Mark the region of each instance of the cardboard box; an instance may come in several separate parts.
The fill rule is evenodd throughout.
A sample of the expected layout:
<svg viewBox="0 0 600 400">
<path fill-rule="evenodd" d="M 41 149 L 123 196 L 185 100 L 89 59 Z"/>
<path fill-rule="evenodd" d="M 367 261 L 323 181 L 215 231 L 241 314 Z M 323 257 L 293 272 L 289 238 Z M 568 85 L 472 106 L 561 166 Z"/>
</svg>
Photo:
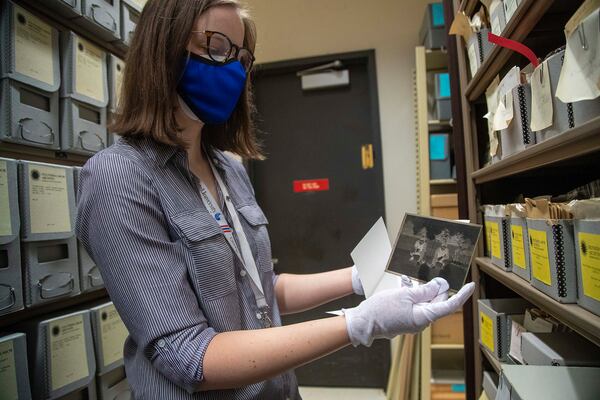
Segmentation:
<svg viewBox="0 0 600 400">
<path fill-rule="evenodd" d="M 499 381 L 499 375 L 492 371 L 483 371 L 483 379 L 482 384 L 483 390 L 486 394 L 489 399 L 491 400 L 495 399 L 498 387 Z"/>
<path fill-rule="evenodd" d="M 127 380 L 125 374 L 125 370 L 122 366 L 103 374 L 98 374 L 96 379 L 97 383 L 98 400 L 128 400 L 133 397 Z"/>
<path fill-rule="evenodd" d="M 519 152 L 536 143 L 536 138 L 535 133 L 530 131 L 531 117 L 531 88 L 529 84 L 522 84 L 512 89 L 513 117 L 507 128 L 500 131 L 500 138 L 502 158 L 505 158 L 511 155 Z"/>
<path fill-rule="evenodd" d="M 60 100 L 61 108 L 61 148 L 63 152 L 87 155 L 92 155 L 106 148 L 108 140 L 107 135 L 107 109 L 104 107 L 101 108 L 80 102 L 70 97 L 67 97 Z"/>
<path fill-rule="evenodd" d="M 14 333 L 6 336 L 0 337 L 0 382 L 2 385 L 0 395 L 3 399 L 31 399 L 29 376 L 27 357 L 27 346 L 25 333 Z"/>
<path fill-rule="evenodd" d="M 433 217 L 443 218 L 450 219 L 459 219 L 458 206 L 458 194 L 438 194 L 436 195 L 431 195 L 431 212 Z"/>
<path fill-rule="evenodd" d="M 578 296 L 577 303 L 582 307 L 600 316 L 600 220 L 575 220 L 574 224 L 576 263 L 577 261 L 577 278 Z"/>
<path fill-rule="evenodd" d="M 0 19 L 0 55 L 0 72 L 1 78 L 8 78 L 49 93 L 56 93 L 61 85 L 60 78 L 58 30 L 44 20 L 9 1 L 5 1 L 0 7 L 2 11 Z"/>
<path fill-rule="evenodd" d="M 463 316 L 462 312 L 458 312 L 440 319 L 433 323 L 431 327 L 431 340 L 432 344 L 464 344 L 463 320 Z"/>
<path fill-rule="evenodd" d="M 600 367 L 600 349 L 595 345 L 573 332 L 563 332 L 541 333 L 524 332 L 521 336 L 521 351 L 524 365 L 570 366 L 595 367 Z"/>
<path fill-rule="evenodd" d="M 489 240 L 490 251 L 489 253 L 493 264 L 506 271 L 511 271 L 512 267 L 510 241 L 510 221 L 507 217 L 484 216 L 484 222 Z"/>
<path fill-rule="evenodd" d="M 452 171 L 450 151 L 450 145 L 449 134 L 445 133 L 429 133 L 429 152 L 430 174 L 430 179 L 434 180 L 437 179 L 450 179 L 452 176 Z"/>
<path fill-rule="evenodd" d="M 575 303 L 577 299 L 577 284 L 575 250 L 573 226 L 573 220 L 554 220 L 532 219 L 528 218 L 527 223 L 531 261 L 531 282 L 534 287 L 561 303 Z"/>
<path fill-rule="evenodd" d="M 425 13 L 419 34 L 420 44 L 429 49 L 438 49 L 447 47 L 447 37 L 445 29 L 445 23 L 443 6 L 443 2 L 435 2 L 437 3 L 428 4 Z"/>
<path fill-rule="evenodd" d="M 81 25 L 102 39 L 108 41 L 115 41 L 120 39 L 120 0 L 81 0 L 81 11 L 83 18 L 78 19 L 77 23 Z"/>
<path fill-rule="evenodd" d="M 511 327 L 512 325 L 511 316 L 524 315 L 526 309 L 529 305 L 525 300 L 518 298 L 513 299 L 482 299 L 478 300 L 479 319 L 479 343 L 497 359 L 504 362 L 508 360 L 508 354 L 510 349 Z"/>
<path fill-rule="evenodd" d="M 17 169 L 17 161 L 12 159 L 0 158 L 0 199 L 4 200 L 0 205 L 0 315 L 4 315 L 24 308 L 20 248 L 20 220 L 18 198 Z"/>
<path fill-rule="evenodd" d="M 34 399 L 57 399 L 63 396 L 78 393 L 85 392 L 87 397 L 74 397 L 96 399 L 96 393 L 94 380 L 96 369 L 89 311 L 78 311 L 67 314 L 56 314 L 41 317 L 25 322 L 21 327 L 26 332 L 29 358 L 29 366 L 32 371 L 30 375 L 32 380 L 36 384 L 31 385 Z"/>
<path fill-rule="evenodd" d="M 47 92 L 40 89 L 9 78 L 0 80 L 0 113 L 3 117 L 0 121 L 0 140 L 36 147 L 54 150 L 60 150 L 59 120 L 59 97 L 58 92 Z"/>
</svg>

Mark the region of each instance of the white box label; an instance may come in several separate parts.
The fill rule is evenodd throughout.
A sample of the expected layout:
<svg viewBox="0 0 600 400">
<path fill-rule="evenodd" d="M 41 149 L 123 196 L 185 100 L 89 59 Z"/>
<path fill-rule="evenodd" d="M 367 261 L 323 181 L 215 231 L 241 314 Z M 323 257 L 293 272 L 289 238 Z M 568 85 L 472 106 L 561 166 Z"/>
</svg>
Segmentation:
<svg viewBox="0 0 600 400">
<path fill-rule="evenodd" d="M 28 169 L 29 197 L 29 207 L 31 222 L 31 232 L 37 234 L 46 233 L 67 232 L 71 231 L 71 222 L 68 198 L 68 187 L 67 182 L 66 169 L 58 167 L 54 167 L 42 165 L 30 164 Z"/>
<path fill-rule="evenodd" d="M 77 315 L 61 319 L 50 323 L 48 327 L 50 358 L 51 387 L 53 391 L 80 380 L 89 376 L 89 372 L 83 316 L 82 314 Z"/>
<path fill-rule="evenodd" d="M 84 39 L 77 37 L 75 41 L 75 50 L 76 55 L 75 72 L 75 91 L 80 94 L 87 96 L 100 102 L 105 102 L 104 83 L 106 78 L 103 72 L 104 52 L 99 48 Z"/>
<path fill-rule="evenodd" d="M 0 344 L 0 378 L 1 398 L 8 400 L 19 400 L 18 391 L 15 360 L 14 355 L 13 340 L 8 340 Z"/>
<path fill-rule="evenodd" d="M 128 332 L 117 311 L 114 305 L 110 305 L 101 310 L 100 315 L 100 324 L 103 358 L 105 367 L 123 358 L 123 350 L 125 341 L 128 335 Z"/>
<path fill-rule="evenodd" d="M 28 12 L 20 8 L 15 6 L 13 13 L 14 30 L 15 52 L 15 71 L 50 85 L 54 85 L 53 40 L 53 34 L 52 27 Z"/>
</svg>

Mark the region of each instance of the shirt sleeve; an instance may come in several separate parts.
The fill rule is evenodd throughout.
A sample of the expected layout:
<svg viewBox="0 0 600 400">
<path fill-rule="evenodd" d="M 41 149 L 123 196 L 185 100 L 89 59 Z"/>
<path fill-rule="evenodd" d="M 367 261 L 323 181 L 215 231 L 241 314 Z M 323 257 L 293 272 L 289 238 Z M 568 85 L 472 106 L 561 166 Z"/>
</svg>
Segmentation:
<svg viewBox="0 0 600 400">
<path fill-rule="evenodd" d="M 217 333 L 209 326 L 191 286 L 187 272 L 189 264 L 193 262 L 181 241 L 173 241 L 169 234 L 166 217 L 161 207 L 159 198 L 147 173 L 133 161 L 122 156 L 108 153 L 103 153 L 91 158 L 81 172 L 76 229 L 77 235 L 100 269 L 107 290 L 126 326 L 131 338 L 144 353 L 155 368 L 171 381 L 191 393 L 198 390 L 203 377 L 203 358 L 209 343 Z"/>
</svg>

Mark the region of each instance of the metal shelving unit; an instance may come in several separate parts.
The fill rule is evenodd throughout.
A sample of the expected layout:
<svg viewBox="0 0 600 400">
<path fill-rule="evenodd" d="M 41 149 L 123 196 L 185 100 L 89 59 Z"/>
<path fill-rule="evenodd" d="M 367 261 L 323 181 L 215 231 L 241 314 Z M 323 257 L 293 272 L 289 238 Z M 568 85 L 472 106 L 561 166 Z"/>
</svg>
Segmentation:
<svg viewBox="0 0 600 400">
<path fill-rule="evenodd" d="M 485 167 L 478 157 L 483 153 L 478 141 L 487 140 L 487 124 L 481 123 L 485 111 L 481 100 L 488 86 L 497 75 L 508 68 L 508 60 L 516 60 L 510 50 L 495 47 L 473 78 L 469 79 L 469 67 L 464 40 L 460 37 L 454 37 L 459 50 L 451 62 L 458 65 L 461 92 L 462 124 L 467 182 L 468 217 L 475 222 L 482 223 L 482 216 L 479 210 L 481 204 L 492 204 L 520 194 L 526 197 L 540 194 L 555 194 L 556 181 L 561 178 L 561 169 L 572 171 L 586 170 L 585 178 L 600 179 L 600 171 L 597 167 L 600 156 L 600 116 L 562 134 L 528 148 Z M 465 347 L 467 370 L 467 399 L 477 399 L 481 390 L 482 373 L 485 368 L 500 371 L 501 363 L 479 345 L 477 299 L 489 297 L 521 297 L 548 313 L 595 344 L 600 346 L 600 317 L 574 304 L 561 304 L 536 289 L 528 282 L 513 273 L 504 271 L 492 264 L 489 258 L 477 257 L 471 268 L 471 279 L 479 285 L 469 306 L 472 318 L 465 321 Z M 546 34 L 557 28 L 562 35 L 562 29 L 557 27 L 557 21 L 566 21 L 583 1 L 563 2 L 548 0 L 522 0 L 514 15 L 503 31 L 502 36 L 522 42 L 534 37 L 539 38 L 540 29 Z M 455 12 L 464 10 L 467 15 L 472 15 L 479 7 L 479 0 L 453 0 Z M 559 47 L 565 43 L 556 42 L 555 47 Z M 472 336 L 472 340 L 467 339 L 468 330 Z M 539 46 L 549 46 L 537 40 Z M 482 242 L 478 254 L 483 254 Z"/>
<path fill-rule="evenodd" d="M 125 58 L 127 49 L 123 44 L 117 45 L 112 42 L 104 41 L 74 20 L 64 16 L 45 5 L 43 1 L 33 0 L 11 0 L 16 4 L 48 22 L 62 31 L 70 30 L 108 52 L 116 55 L 121 58 Z M 92 302 L 102 299 L 108 301 L 108 295 L 105 289 L 83 293 L 76 296 L 59 299 L 50 303 L 24 309 L 0 317 L 0 330 L 7 331 L 13 325 L 41 315 Z M 13 143 L 0 142 L 0 157 L 71 166 L 82 166 L 91 156 L 79 155 Z"/>
</svg>

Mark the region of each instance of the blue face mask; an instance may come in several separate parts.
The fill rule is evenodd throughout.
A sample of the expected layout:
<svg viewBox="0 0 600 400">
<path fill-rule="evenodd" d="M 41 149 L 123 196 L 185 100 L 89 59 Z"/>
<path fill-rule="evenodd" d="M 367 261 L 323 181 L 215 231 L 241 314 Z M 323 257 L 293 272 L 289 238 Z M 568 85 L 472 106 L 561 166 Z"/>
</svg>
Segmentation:
<svg viewBox="0 0 600 400">
<path fill-rule="evenodd" d="M 223 64 L 218 64 L 212 61 L 191 53 L 178 86 L 177 91 L 181 98 L 194 114 L 203 122 L 207 124 L 221 124 L 227 121 L 235 108 L 245 86 L 246 78 L 245 69 L 239 61 L 233 60 Z"/>
</svg>

